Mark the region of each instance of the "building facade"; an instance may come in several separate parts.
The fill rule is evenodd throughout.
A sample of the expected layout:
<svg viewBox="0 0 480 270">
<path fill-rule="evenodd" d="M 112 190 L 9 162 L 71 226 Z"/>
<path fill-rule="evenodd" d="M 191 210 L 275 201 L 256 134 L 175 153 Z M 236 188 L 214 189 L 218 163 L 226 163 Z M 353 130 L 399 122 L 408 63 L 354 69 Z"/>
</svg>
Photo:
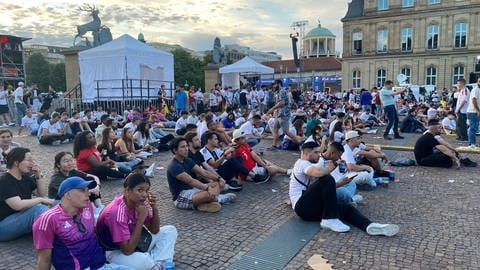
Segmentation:
<svg viewBox="0 0 480 270">
<path fill-rule="evenodd" d="M 64 63 L 65 61 L 65 56 L 61 53 L 62 51 L 68 49 L 65 47 L 53 46 L 34 44 L 24 45 L 25 62 L 27 62 L 29 57 L 33 54 L 38 53 L 42 54 L 47 62 L 54 64 Z"/>
<path fill-rule="evenodd" d="M 407 75 L 409 83 L 417 85 L 434 85 L 438 88 L 449 88 L 460 78 L 464 78 L 468 81 L 476 80 L 476 72 L 480 72 L 479 58 L 480 60 L 480 0 L 351 0 L 346 16 L 342 19 L 343 25 L 343 32 L 342 89 L 349 89 L 370 88 L 374 86 L 383 86 L 384 80 L 394 80 L 401 73 Z"/>
<path fill-rule="evenodd" d="M 303 57 L 313 57 L 332 56 L 336 55 L 335 45 L 336 37 L 329 29 L 322 27 L 319 22 L 318 27 L 311 29 L 303 39 L 303 46 L 304 50 L 303 53 Z"/>
</svg>

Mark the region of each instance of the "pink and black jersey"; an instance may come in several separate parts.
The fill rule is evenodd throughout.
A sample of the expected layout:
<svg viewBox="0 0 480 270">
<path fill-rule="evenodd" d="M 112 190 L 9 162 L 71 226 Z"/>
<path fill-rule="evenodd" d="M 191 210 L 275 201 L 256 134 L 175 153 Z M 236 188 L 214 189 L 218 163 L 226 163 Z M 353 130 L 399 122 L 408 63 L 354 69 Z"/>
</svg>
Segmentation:
<svg viewBox="0 0 480 270">
<path fill-rule="evenodd" d="M 136 209 L 130 209 L 126 204 L 123 195 L 118 196 L 109 204 L 103 209 L 97 222 L 97 233 L 101 244 L 108 250 L 113 250 L 118 249 L 118 243 L 129 240 L 134 230 L 137 223 L 137 218 Z M 144 224 L 150 224 L 153 217 L 153 211 L 147 201 L 145 203 L 149 210 L 147 218 L 145 220 Z"/>
<path fill-rule="evenodd" d="M 73 269 L 77 270 L 89 268 L 93 270 L 102 267 L 106 262 L 105 253 L 99 244 L 95 234 L 94 219 L 92 204 L 89 202 L 86 208 L 80 210 L 76 216 L 80 219 L 75 222 L 73 217 L 66 213 L 59 204 L 45 212 L 33 223 L 33 236 L 34 246 L 37 250 L 44 249 L 52 249 L 52 263 L 56 269 Z M 83 224 L 84 232 L 79 231 L 82 225 L 78 225 L 78 223 Z"/>
</svg>

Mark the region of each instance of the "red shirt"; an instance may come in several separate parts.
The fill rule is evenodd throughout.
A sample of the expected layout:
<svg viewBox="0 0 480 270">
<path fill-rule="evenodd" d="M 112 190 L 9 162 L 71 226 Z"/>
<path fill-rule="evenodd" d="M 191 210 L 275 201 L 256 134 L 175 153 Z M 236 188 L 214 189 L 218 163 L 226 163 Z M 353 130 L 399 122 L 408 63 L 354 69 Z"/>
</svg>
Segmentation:
<svg viewBox="0 0 480 270">
<path fill-rule="evenodd" d="M 85 149 L 80 150 L 79 154 L 76 158 L 76 165 L 78 170 L 81 171 L 85 172 L 86 171 L 94 168 L 87 160 L 88 157 L 92 155 L 100 162 L 101 160 L 101 156 L 97 149 L 94 146 L 93 148 Z"/>
<path fill-rule="evenodd" d="M 256 163 L 256 161 L 252 158 L 251 151 L 252 151 L 250 146 L 246 143 L 237 148 L 235 152 L 235 156 L 237 157 L 241 157 L 242 161 L 242 165 L 248 170 L 250 171 L 255 167 Z M 242 179 L 246 179 L 246 175 L 240 175 L 241 180 Z"/>
</svg>

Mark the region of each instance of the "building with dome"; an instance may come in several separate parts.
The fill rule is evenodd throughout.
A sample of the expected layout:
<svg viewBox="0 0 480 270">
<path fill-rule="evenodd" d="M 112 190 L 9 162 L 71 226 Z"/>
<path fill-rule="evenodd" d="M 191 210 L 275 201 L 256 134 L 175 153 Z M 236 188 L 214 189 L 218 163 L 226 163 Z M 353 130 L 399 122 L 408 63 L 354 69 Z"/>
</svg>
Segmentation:
<svg viewBox="0 0 480 270">
<path fill-rule="evenodd" d="M 304 49 L 303 53 L 303 57 L 309 58 L 312 57 L 321 57 L 335 55 L 336 53 L 335 46 L 336 36 L 328 29 L 324 27 L 323 28 L 319 22 L 318 27 L 312 29 L 307 33 L 303 39 L 303 45 Z"/>
</svg>

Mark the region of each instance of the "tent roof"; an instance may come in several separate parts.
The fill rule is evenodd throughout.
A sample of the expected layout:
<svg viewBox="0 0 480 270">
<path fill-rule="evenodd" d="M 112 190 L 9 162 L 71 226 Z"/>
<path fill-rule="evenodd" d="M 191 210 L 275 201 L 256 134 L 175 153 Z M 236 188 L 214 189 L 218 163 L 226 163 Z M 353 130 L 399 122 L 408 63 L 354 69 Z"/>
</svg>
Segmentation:
<svg viewBox="0 0 480 270">
<path fill-rule="evenodd" d="M 86 50 L 79 53 L 82 58 L 96 57 L 107 56 L 122 56 L 126 55 L 137 56 L 142 56 L 154 54 L 158 55 L 160 54 L 174 56 L 170 53 L 152 47 L 144 43 L 139 41 L 127 34 L 124 34 L 116 39 L 97 47 Z"/>
<path fill-rule="evenodd" d="M 228 73 L 241 73 L 262 74 L 272 74 L 274 73 L 274 69 L 270 67 L 265 66 L 257 62 L 251 58 L 247 56 L 242 59 L 230 65 L 220 68 L 219 71 L 221 74 Z"/>
</svg>

